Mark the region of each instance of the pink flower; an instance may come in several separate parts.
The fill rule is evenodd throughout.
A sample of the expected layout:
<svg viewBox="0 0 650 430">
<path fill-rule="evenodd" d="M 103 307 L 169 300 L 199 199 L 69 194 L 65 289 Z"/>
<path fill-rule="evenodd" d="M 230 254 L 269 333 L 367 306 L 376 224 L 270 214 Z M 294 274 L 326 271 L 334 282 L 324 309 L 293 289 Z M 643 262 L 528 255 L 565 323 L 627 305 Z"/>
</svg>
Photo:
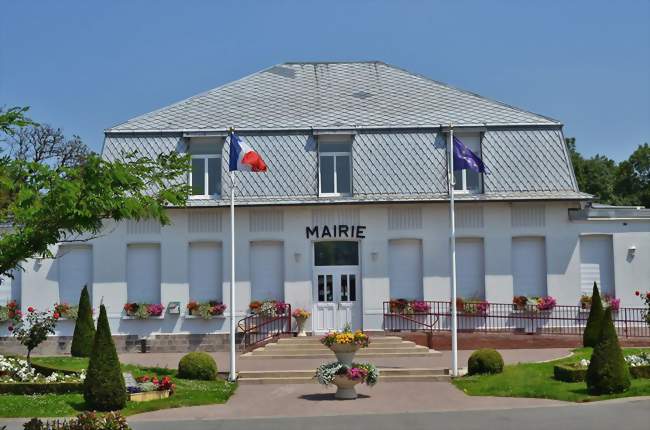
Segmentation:
<svg viewBox="0 0 650 430">
<path fill-rule="evenodd" d="M 29 306 L 27 310 L 29 310 L 27 311 L 31 313 L 34 312 L 34 308 L 30 306 L 30 308 Z"/>
<path fill-rule="evenodd" d="M 53 314 L 54 319 L 58 319 L 60 316 L 60 314 L 56 312 Z"/>
</svg>

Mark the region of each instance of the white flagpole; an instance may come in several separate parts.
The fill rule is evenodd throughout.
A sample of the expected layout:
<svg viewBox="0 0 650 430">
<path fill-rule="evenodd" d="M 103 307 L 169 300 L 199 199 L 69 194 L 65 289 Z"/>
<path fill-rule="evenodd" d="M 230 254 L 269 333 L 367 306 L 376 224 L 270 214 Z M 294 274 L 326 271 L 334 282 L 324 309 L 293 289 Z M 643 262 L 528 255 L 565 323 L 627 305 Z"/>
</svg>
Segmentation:
<svg viewBox="0 0 650 430">
<path fill-rule="evenodd" d="M 235 340 L 236 329 L 235 318 L 235 221 L 234 212 L 235 180 L 234 171 L 230 171 L 231 183 L 230 221 L 231 233 L 231 271 L 230 294 L 230 365 L 229 380 L 234 382 L 236 379 L 236 363 Z"/>
<path fill-rule="evenodd" d="M 450 123 L 448 153 L 449 183 L 450 207 L 450 215 L 451 237 L 450 243 L 451 251 L 451 312 L 452 316 L 451 321 L 452 361 L 452 376 L 458 376 L 458 358 L 457 335 L 457 313 L 456 298 L 457 294 L 456 277 L 456 250 L 455 217 L 454 194 L 454 187 L 455 183 L 454 174 L 453 149 L 453 128 Z"/>
</svg>

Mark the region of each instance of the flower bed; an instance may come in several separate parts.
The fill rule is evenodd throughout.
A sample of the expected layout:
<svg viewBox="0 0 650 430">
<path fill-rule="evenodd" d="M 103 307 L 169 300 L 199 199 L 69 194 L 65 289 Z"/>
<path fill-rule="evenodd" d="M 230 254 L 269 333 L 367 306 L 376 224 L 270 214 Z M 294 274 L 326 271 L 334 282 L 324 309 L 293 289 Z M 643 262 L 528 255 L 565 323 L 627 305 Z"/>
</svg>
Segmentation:
<svg viewBox="0 0 650 430">
<path fill-rule="evenodd" d="M 132 317 L 138 319 L 147 319 L 151 317 L 158 317 L 162 316 L 165 307 L 161 304 L 135 303 L 126 303 L 123 308 L 125 312 L 128 317 Z"/>
<path fill-rule="evenodd" d="M 59 314 L 60 317 L 71 320 L 76 320 L 78 315 L 78 306 L 74 306 L 67 303 L 54 304 L 54 312 Z"/>
<path fill-rule="evenodd" d="M 375 366 L 369 363 L 353 363 L 349 366 L 339 362 L 332 362 L 330 363 L 323 364 L 317 368 L 315 376 L 320 384 L 327 385 L 331 385 L 337 376 L 342 376 L 349 380 L 364 383 L 369 386 L 373 386 L 378 382 L 379 376 L 379 371 Z"/>
<path fill-rule="evenodd" d="M 17 301 L 13 300 L 4 305 L 0 305 L 0 323 L 6 322 L 10 322 L 17 323 L 21 319 L 22 315 L 21 311 L 18 308 Z"/>
<path fill-rule="evenodd" d="M 0 393 L 27 394 L 61 393 L 72 392 L 81 392 L 85 378 L 85 369 L 80 372 L 68 372 L 31 365 L 25 360 L 18 358 L 4 356 L 0 355 Z"/>
<path fill-rule="evenodd" d="M 218 301 L 200 302 L 194 301 L 190 301 L 186 307 L 188 311 L 190 316 L 198 316 L 202 318 L 207 320 L 217 316 L 223 315 L 223 314 L 227 306 Z"/>
<path fill-rule="evenodd" d="M 168 397 L 174 393 L 176 387 L 171 378 L 167 376 L 160 378 L 156 376 L 144 375 L 134 378 L 129 372 L 125 376 L 126 388 L 129 395 L 129 400 L 134 401 L 146 401 L 160 399 Z"/>
<path fill-rule="evenodd" d="M 285 302 L 281 301 L 271 300 L 258 301 L 256 300 L 249 303 L 249 310 L 251 314 L 269 316 L 273 317 L 283 315 L 287 312 L 288 306 Z"/>
<path fill-rule="evenodd" d="M 391 299 L 389 303 L 391 313 L 406 314 L 425 314 L 430 312 L 431 306 L 426 301 L 420 300 L 409 300 L 401 298 L 399 299 Z"/>
</svg>

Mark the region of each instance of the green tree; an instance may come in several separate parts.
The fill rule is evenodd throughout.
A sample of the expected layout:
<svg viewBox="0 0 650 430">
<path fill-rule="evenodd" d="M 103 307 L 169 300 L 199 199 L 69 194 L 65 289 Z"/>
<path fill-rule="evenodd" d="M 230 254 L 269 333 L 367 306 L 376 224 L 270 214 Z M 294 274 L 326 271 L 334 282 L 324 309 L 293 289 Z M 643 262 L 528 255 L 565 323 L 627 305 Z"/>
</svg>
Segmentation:
<svg viewBox="0 0 650 430">
<path fill-rule="evenodd" d="M 75 324 L 74 332 L 71 347 L 71 355 L 75 357 L 86 357 L 90 356 L 93 346 L 95 334 L 95 327 L 92 315 L 92 309 L 90 303 L 90 297 L 88 291 L 87 286 L 84 286 L 81 292 L 78 308 L 78 315 Z"/>
<path fill-rule="evenodd" d="M 109 161 L 85 150 L 78 138 L 66 140 L 59 130 L 45 125 L 23 130 L 26 125 L 22 111 L 13 111 L 8 119 L 4 117 L 1 129 L 10 136 L 2 141 L 14 156 L 0 156 L 0 224 L 10 224 L 12 229 L 0 236 L 0 275 L 11 276 L 11 271 L 32 256 L 53 257 L 49 247 L 57 243 L 87 241 L 101 234 L 103 222 L 108 219 L 116 220 L 153 218 L 166 225 L 170 222 L 165 208 L 169 206 L 184 206 L 189 192 L 185 179 L 189 168 L 189 162 L 186 156 L 174 152 L 159 155 L 155 158 L 141 157 L 136 153 L 123 154 L 121 160 Z"/>
<path fill-rule="evenodd" d="M 13 135 L 19 128 L 34 124 L 30 119 L 25 116 L 25 114 L 29 109 L 29 107 L 13 107 L 6 110 L 0 109 L 0 133 L 3 133 L 7 135 Z"/>
<path fill-rule="evenodd" d="M 646 143 L 637 148 L 627 160 L 620 163 L 618 169 L 615 180 L 614 190 L 617 196 L 621 196 L 621 204 L 634 205 L 641 205 L 646 207 L 650 207 L 650 145 Z"/>
<path fill-rule="evenodd" d="M 602 328 L 604 310 L 598 288 L 596 282 L 594 282 L 591 300 L 591 306 L 586 326 L 583 335 L 583 347 L 595 347 L 598 342 Z"/>
<path fill-rule="evenodd" d="M 127 396 L 124 379 L 121 371 L 120 364 L 114 343 L 112 338 L 105 307 L 101 305 L 93 347 L 90 357 L 87 374 L 84 384 L 84 398 L 87 408 L 102 411 L 109 411 L 122 409 L 126 404 Z"/>
<path fill-rule="evenodd" d="M 600 338 L 594 349 L 588 369 L 586 377 L 587 389 L 590 394 L 595 395 L 624 392 L 629 388 L 631 384 L 629 371 L 619 344 L 611 313 L 611 308 L 607 308 L 604 313 Z"/>
</svg>

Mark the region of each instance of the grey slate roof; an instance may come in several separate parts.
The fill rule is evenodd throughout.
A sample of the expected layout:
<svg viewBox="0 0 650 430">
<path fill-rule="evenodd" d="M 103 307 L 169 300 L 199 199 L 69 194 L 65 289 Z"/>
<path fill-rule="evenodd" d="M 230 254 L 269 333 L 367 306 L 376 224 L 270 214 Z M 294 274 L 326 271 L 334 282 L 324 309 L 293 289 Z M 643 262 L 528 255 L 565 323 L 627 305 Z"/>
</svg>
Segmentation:
<svg viewBox="0 0 650 430">
<path fill-rule="evenodd" d="M 270 169 L 265 174 L 243 174 L 236 191 L 238 204 L 294 204 L 327 203 L 435 201 L 448 200 L 444 136 L 436 131 L 378 131 L 362 130 L 353 139 L 353 197 L 318 198 L 318 181 L 316 139 L 312 134 L 304 132 L 270 132 L 242 135 L 248 144 L 261 154 Z M 484 193 L 479 195 L 458 195 L 459 200 L 584 200 L 591 196 L 578 191 L 569 163 L 561 132 L 556 129 L 531 130 L 501 129 L 485 131 L 482 144 L 483 158 L 491 173 L 484 175 Z M 106 138 L 103 156 L 110 160 L 119 158 L 123 152 L 138 150 L 141 155 L 153 157 L 162 152 L 185 149 L 185 141 L 181 134 L 141 134 L 137 135 L 109 134 Z M 222 196 L 229 196 L 230 188 L 227 172 L 229 154 L 225 145 L 222 152 Z M 226 197 L 222 200 L 191 200 L 189 206 L 217 206 L 229 203 Z M 408 147 L 409 156 L 405 158 L 401 150 Z"/>
<path fill-rule="evenodd" d="M 112 127 L 106 131 L 169 131 L 192 130 L 225 130 L 232 126 L 242 130 L 330 128 L 370 128 L 435 127 L 452 123 L 460 125 L 559 125 L 558 121 L 479 96 L 381 62 L 350 62 L 346 63 L 285 63 L 270 68 Z"/>
</svg>

